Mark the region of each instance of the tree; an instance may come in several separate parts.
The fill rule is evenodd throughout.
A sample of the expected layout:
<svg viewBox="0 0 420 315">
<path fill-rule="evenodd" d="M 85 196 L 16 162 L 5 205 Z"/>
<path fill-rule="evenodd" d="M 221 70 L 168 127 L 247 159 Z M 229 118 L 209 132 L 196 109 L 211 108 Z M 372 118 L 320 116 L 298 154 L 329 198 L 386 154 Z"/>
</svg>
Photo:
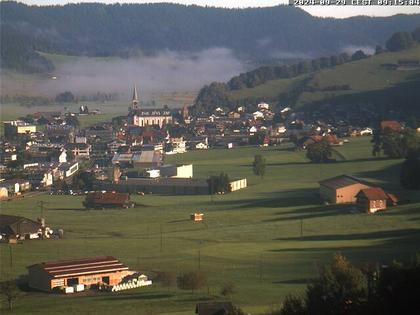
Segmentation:
<svg viewBox="0 0 420 315">
<path fill-rule="evenodd" d="M 13 307 L 14 303 L 21 294 L 20 290 L 19 289 L 14 280 L 8 280 L 0 283 L 0 294 L 3 295 L 7 302 L 8 303 L 8 307 L 10 311 L 13 311 Z"/>
<path fill-rule="evenodd" d="M 384 50 L 382 46 L 381 45 L 377 45 L 375 49 L 375 55 L 378 55 L 384 52 Z"/>
<path fill-rule="evenodd" d="M 360 60 L 368 57 L 367 56 L 362 50 L 358 50 L 351 56 L 351 60 L 354 61 Z"/>
<path fill-rule="evenodd" d="M 231 189 L 229 176 L 225 173 L 222 172 L 219 176 L 210 176 L 210 177 L 207 181 L 209 186 L 210 194 L 219 193 L 225 193 L 230 192 Z"/>
<path fill-rule="evenodd" d="M 80 123 L 78 119 L 77 116 L 69 115 L 68 114 L 65 118 L 65 120 L 66 124 L 76 127 L 77 127 L 81 124 Z"/>
<path fill-rule="evenodd" d="M 396 33 L 395 33 L 390 37 L 386 43 L 386 47 L 388 50 L 393 52 L 402 50 L 410 48 L 414 45 L 414 40 L 410 32 L 398 32 Z"/>
<path fill-rule="evenodd" d="M 304 302 L 300 297 L 293 296 L 291 295 L 287 295 L 282 305 L 282 307 L 278 315 L 305 315 L 307 314 Z"/>
<path fill-rule="evenodd" d="M 230 282 L 227 282 L 223 284 L 220 291 L 220 294 L 225 297 L 231 298 L 231 297 L 236 291 L 235 286 L 234 284 Z"/>
<path fill-rule="evenodd" d="M 416 152 L 411 152 L 403 163 L 401 167 L 400 178 L 400 182 L 402 186 L 406 189 L 420 189 L 420 149 Z"/>
<path fill-rule="evenodd" d="M 59 103 L 68 103 L 73 102 L 75 101 L 75 97 L 72 92 L 68 91 L 66 91 L 61 93 L 56 96 L 55 101 Z"/>
<path fill-rule="evenodd" d="M 325 315 L 332 314 L 357 314 L 362 304 L 366 301 L 368 292 L 367 287 L 367 280 L 363 273 L 357 268 L 352 265 L 342 254 L 335 254 L 332 263 L 323 267 L 320 271 L 320 278 L 316 280 L 308 286 L 306 294 L 306 303 L 308 314 L 320 314 Z"/>
<path fill-rule="evenodd" d="M 332 151 L 331 146 L 326 140 L 321 140 L 323 141 L 316 142 L 312 144 L 307 147 L 307 155 L 306 153 L 307 158 L 313 162 L 317 163 L 321 163 L 328 162 L 330 159 L 332 155 Z"/>
<path fill-rule="evenodd" d="M 262 178 L 264 177 L 266 168 L 266 159 L 260 155 L 258 154 L 259 155 L 255 155 L 253 165 L 253 171 L 256 176 L 260 176 Z"/>
<path fill-rule="evenodd" d="M 187 290 L 191 290 L 192 294 L 194 291 L 199 289 L 203 287 L 207 284 L 207 277 L 203 272 L 193 271 L 194 272 L 189 272 L 181 274 L 177 279 L 177 284 L 180 289 Z"/>
</svg>

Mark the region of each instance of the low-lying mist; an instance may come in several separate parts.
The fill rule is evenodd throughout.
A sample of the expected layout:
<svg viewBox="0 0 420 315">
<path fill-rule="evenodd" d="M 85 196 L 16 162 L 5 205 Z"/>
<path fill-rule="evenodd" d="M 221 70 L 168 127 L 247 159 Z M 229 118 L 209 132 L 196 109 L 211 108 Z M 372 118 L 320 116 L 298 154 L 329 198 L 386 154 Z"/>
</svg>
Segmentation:
<svg viewBox="0 0 420 315">
<path fill-rule="evenodd" d="M 77 95 L 91 95 L 98 92 L 105 93 L 118 93 L 127 98 L 132 92 L 133 84 L 136 84 L 142 99 L 147 101 L 153 93 L 183 91 L 197 91 L 205 84 L 215 81 L 225 81 L 245 70 L 245 65 L 227 48 L 213 48 L 196 53 L 182 53 L 170 51 L 163 51 L 152 56 L 145 56 L 127 59 L 115 58 L 97 58 L 77 57 L 61 58 L 60 62 L 56 63 L 56 69 L 50 76 L 31 80 L 24 85 L 16 81 L 18 91 L 25 87 L 23 93 L 48 96 L 53 97 L 57 94 L 64 91 L 70 91 Z M 5 82 L 4 87 L 13 85 L 12 82 Z M 8 91 L 3 91 L 4 95 Z"/>
</svg>

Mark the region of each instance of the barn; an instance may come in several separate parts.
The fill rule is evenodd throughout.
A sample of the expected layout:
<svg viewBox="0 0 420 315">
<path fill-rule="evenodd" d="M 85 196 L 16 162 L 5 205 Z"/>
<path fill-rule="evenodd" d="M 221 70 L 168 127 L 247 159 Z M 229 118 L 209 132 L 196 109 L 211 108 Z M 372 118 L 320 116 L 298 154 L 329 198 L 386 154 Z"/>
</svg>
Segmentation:
<svg viewBox="0 0 420 315">
<path fill-rule="evenodd" d="M 352 176 L 346 175 L 339 176 L 324 180 L 319 182 L 320 188 L 320 195 L 323 200 L 327 201 L 332 204 L 351 203 L 356 203 L 356 195 L 363 189 L 369 188 L 369 186 L 363 183 L 358 179 Z"/>
<path fill-rule="evenodd" d="M 28 267 L 28 282 L 30 287 L 36 289 L 49 292 L 56 288 L 80 285 L 88 286 L 100 284 L 117 285 L 128 275 L 132 274 L 128 267 L 115 258 L 110 256 L 87 258 L 81 259 L 50 262 L 44 262 L 32 265 Z"/>
</svg>

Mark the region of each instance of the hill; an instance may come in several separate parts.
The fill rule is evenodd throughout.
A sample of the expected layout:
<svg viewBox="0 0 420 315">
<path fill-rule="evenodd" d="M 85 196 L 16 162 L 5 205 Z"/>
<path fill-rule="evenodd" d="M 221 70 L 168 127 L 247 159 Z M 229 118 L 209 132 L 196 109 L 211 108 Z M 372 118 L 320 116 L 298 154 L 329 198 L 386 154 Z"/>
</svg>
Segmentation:
<svg viewBox="0 0 420 315">
<path fill-rule="evenodd" d="M 386 52 L 355 61 L 351 61 L 335 66 L 327 67 L 318 71 L 306 73 L 289 78 L 269 80 L 250 88 L 245 86 L 239 89 L 230 88 L 231 79 L 228 84 L 221 84 L 214 94 L 220 93 L 214 98 L 216 103 L 221 104 L 220 100 L 225 100 L 224 105 L 233 108 L 238 104 L 246 105 L 261 101 L 265 101 L 284 106 L 291 106 L 297 108 L 303 108 L 309 111 L 332 110 L 347 112 L 354 110 L 354 105 L 371 105 L 371 109 L 377 112 L 380 108 L 383 114 L 389 110 L 399 111 L 407 113 L 418 112 L 418 101 L 420 94 L 418 87 L 420 83 L 420 66 L 405 67 L 400 64 L 406 61 L 420 61 L 420 44 L 412 48 L 396 52 Z M 204 94 L 206 87 L 201 90 L 200 95 Z M 214 91 L 207 91 L 211 96 Z M 201 102 L 200 97 L 196 102 Z"/>
<path fill-rule="evenodd" d="M 420 15 L 400 15 L 379 18 L 365 17 L 356 17 L 345 19 L 321 18 L 314 17 L 299 8 L 288 6 L 280 6 L 265 8 L 229 9 L 168 4 L 119 4 L 107 5 L 95 3 L 73 4 L 62 6 L 28 6 L 17 2 L 3 1 L 0 3 L 1 19 L 1 48 L 2 67 L 15 69 L 26 72 L 43 72 L 51 70 L 51 63 L 37 51 L 73 55 L 130 57 L 139 53 L 152 54 L 164 50 L 182 52 L 194 52 L 216 47 L 223 47 L 232 50 L 238 57 L 255 62 L 267 61 L 288 58 L 305 58 L 340 52 L 362 46 L 373 47 L 377 44 L 382 44 L 393 32 L 411 30 L 420 25 Z"/>
</svg>

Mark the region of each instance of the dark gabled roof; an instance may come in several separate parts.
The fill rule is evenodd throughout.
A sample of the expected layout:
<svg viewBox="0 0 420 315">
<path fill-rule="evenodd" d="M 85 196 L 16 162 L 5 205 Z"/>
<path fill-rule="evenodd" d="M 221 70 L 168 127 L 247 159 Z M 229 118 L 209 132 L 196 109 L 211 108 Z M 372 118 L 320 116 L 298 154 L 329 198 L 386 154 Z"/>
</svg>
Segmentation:
<svg viewBox="0 0 420 315">
<path fill-rule="evenodd" d="M 361 180 L 355 177 L 348 175 L 341 175 L 332 178 L 326 179 L 322 181 L 319 182 L 320 185 L 325 186 L 329 188 L 336 189 L 356 184 L 364 184 Z"/>
<path fill-rule="evenodd" d="M 81 259 L 69 260 L 58 261 L 52 262 L 45 262 L 29 266 L 28 268 L 32 268 L 38 266 L 48 273 L 51 277 L 58 278 L 66 277 L 71 276 L 78 276 L 90 274 L 94 274 L 108 272 L 116 272 L 121 271 L 128 270 L 128 267 L 123 264 L 118 260 L 114 257 L 110 256 L 102 256 L 104 257 L 85 258 Z"/>
<path fill-rule="evenodd" d="M 23 217 L 10 215 L 0 215 L 0 233 L 8 235 L 17 235 L 37 233 L 41 227 L 41 224 L 37 222 Z"/>
<path fill-rule="evenodd" d="M 99 192 L 93 192 L 95 193 L 91 193 L 86 196 L 86 201 L 87 203 L 91 203 L 99 205 L 122 205 L 126 203 L 126 202 L 130 200 L 129 194 L 128 193 L 106 192 L 105 193 Z"/>
<path fill-rule="evenodd" d="M 226 315 L 232 313 L 234 309 L 232 303 L 230 302 L 202 302 L 204 303 L 199 303 L 196 305 L 196 309 L 195 313 L 199 315 Z"/>
<path fill-rule="evenodd" d="M 370 187 L 372 188 L 362 189 L 358 194 L 358 195 L 362 194 L 363 195 L 369 200 L 387 200 L 388 198 L 388 196 L 382 188 L 376 187 Z"/>
</svg>

